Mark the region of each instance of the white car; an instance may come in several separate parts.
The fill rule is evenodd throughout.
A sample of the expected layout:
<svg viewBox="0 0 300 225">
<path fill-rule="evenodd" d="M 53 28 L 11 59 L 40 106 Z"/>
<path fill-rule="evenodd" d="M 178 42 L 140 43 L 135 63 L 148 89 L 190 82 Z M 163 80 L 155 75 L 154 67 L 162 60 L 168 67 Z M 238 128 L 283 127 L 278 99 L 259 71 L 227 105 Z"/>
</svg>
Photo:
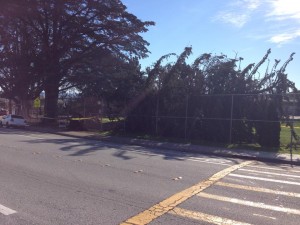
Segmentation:
<svg viewBox="0 0 300 225">
<path fill-rule="evenodd" d="M 1 123 L 0 125 L 3 126 L 3 125 L 7 127 L 24 127 L 28 124 L 26 124 L 26 120 L 21 116 L 17 115 L 13 115 L 9 114 L 9 115 L 2 116 Z"/>
</svg>

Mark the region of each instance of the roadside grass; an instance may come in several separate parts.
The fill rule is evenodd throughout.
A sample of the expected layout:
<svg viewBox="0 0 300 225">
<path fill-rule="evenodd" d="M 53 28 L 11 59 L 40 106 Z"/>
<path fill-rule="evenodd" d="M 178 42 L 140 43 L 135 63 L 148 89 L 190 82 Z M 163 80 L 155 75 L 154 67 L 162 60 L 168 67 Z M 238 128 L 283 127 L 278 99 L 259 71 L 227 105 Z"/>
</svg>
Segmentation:
<svg viewBox="0 0 300 225">
<path fill-rule="evenodd" d="M 280 140 L 280 148 L 271 148 L 261 147 L 258 143 L 246 144 L 232 144 L 214 143 L 206 141 L 196 140 L 188 140 L 177 138 L 159 137 L 146 134 L 130 134 L 122 132 L 116 131 L 99 131 L 98 134 L 105 136 L 118 136 L 132 138 L 149 140 L 163 142 L 169 142 L 181 144 L 191 144 L 207 146 L 214 147 L 226 148 L 231 149 L 244 149 L 256 151 L 263 151 L 281 153 L 290 154 L 291 149 L 289 146 L 291 139 L 291 132 L 289 127 L 282 123 L 281 127 Z M 119 122 L 124 120 L 124 118 L 114 119 L 116 120 L 111 120 L 108 118 L 102 118 L 102 123 L 108 123 Z M 297 134 L 300 135 L 300 121 L 294 122 L 294 128 Z M 293 145 L 292 152 L 294 154 L 300 154 L 300 144 L 296 149 Z"/>
<path fill-rule="evenodd" d="M 280 141 L 281 145 L 279 151 L 281 153 L 290 153 L 290 149 L 289 145 L 291 141 L 291 131 L 289 127 L 285 126 L 281 126 L 281 130 Z M 294 129 L 297 134 L 300 135 L 300 124 L 298 121 L 297 124 L 294 124 Z M 299 143 L 296 150 L 294 146 L 293 145 L 292 152 L 295 154 L 300 154 L 300 147 Z M 292 141 L 295 142 L 295 140 Z"/>
<path fill-rule="evenodd" d="M 291 132 L 290 127 L 289 127 L 284 124 L 281 125 L 280 140 L 280 147 L 278 148 L 271 148 L 261 147 L 258 143 L 246 144 L 232 144 L 227 146 L 227 148 L 238 149 L 245 149 L 259 151 L 275 152 L 280 153 L 290 154 L 291 149 L 289 144 L 291 143 Z M 298 121 L 294 123 L 294 128 L 297 134 L 300 135 L 300 122 Z M 292 153 L 295 154 L 300 154 L 300 145 L 298 144 L 296 150 L 294 146 L 292 148 Z M 295 140 L 292 141 L 295 142 Z"/>
</svg>

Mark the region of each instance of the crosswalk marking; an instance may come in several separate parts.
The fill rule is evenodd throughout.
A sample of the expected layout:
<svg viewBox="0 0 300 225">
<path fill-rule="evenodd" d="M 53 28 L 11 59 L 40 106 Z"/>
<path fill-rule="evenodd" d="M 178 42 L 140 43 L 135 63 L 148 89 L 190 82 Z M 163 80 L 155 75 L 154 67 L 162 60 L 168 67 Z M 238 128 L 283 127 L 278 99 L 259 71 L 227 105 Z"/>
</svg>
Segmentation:
<svg viewBox="0 0 300 225">
<path fill-rule="evenodd" d="M 276 220 L 277 218 L 263 215 L 259 214 L 252 214 L 255 216 L 261 217 L 269 219 Z"/>
<path fill-rule="evenodd" d="M 255 202 L 237 199 L 236 198 L 232 198 L 216 195 L 215 195 L 202 192 L 198 194 L 197 195 L 197 196 L 205 198 L 212 199 L 220 201 L 228 202 L 242 205 L 259 208 L 271 210 L 281 212 L 293 214 L 298 215 L 300 215 L 300 210 L 296 209 L 281 207 L 279 206 L 269 205 L 259 202 Z"/>
<path fill-rule="evenodd" d="M 257 173 L 264 174 L 274 175 L 278 176 L 291 177 L 296 178 L 300 178 L 300 176 L 296 175 L 292 175 L 281 173 L 276 173 L 261 171 L 254 170 L 244 169 L 239 169 L 239 171 L 244 171 Z"/>
<path fill-rule="evenodd" d="M 259 180 L 273 182 L 288 184 L 295 185 L 299 185 L 300 187 L 300 183 L 299 182 L 295 182 L 289 181 L 280 180 L 265 178 L 257 177 L 253 176 L 249 176 L 236 174 L 229 174 L 229 176 L 243 178 L 250 179 Z"/>
<path fill-rule="evenodd" d="M 16 211 L 6 207 L 0 204 L 0 213 L 2 213 L 4 215 L 10 215 L 16 213 Z"/>
<path fill-rule="evenodd" d="M 232 165 L 225 162 L 220 161 L 220 162 L 213 161 L 207 160 L 196 159 L 192 158 L 188 158 L 189 161 L 199 162 L 211 164 L 221 165 L 225 166 L 229 166 Z"/>
<path fill-rule="evenodd" d="M 252 191 L 259 192 L 274 194 L 278 195 L 282 195 L 291 197 L 295 197 L 300 198 L 300 193 L 287 192 L 274 190 L 270 189 L 256 187 L 240 185 L 236 184 L 221 182 L 217 182 L 215 185 L 227 187 L 239 189 Z"/>
<path fill-rule="evenodd" d="M 245 161 L 245 162 L 232 166 L 221 171 L 215 174 L 208 179 L 200 182 L 182 191 L 177 193 L 166 199 L 138 214 L 124 221 L 121 225 L 137 225 L 148 224 L 157 218 L 165 214 L 169 211 L 172 210 L 180 204 L 198 193 L 199 193 L 212 185 L 224 177 L 236 170 L 252 163 L 251 161 Z"/>
<path fill-rule="evenodd" d="M 291 170 L 291 167 L 286 166 L 284 167 L 277 168 L 273 167 L 269 167 L 254 165 L 249 165 L 248 167 L 254 168 L 265 169 L 270 170 L 274 170 L 284 172 L 300 173 L 300 170 L 294 170 L 296 169 Z"/>
<path fill-rule="evenodd" d="M 245 223 L 229 219 L 216 216 L 203 213 L 199 212 L 192 211 L 176 207 L 173 210 L 169 211 L 169 214 L 175 215 L 183 217 L 191 218 L 195 220 L 202 221 L 214 224 L 221 225 L 250 225 L 247 223 Z"/>
<path fill-rule="evenodd" d="M 213 185 L 250 191 L 300 198 L 300 193 L 287 192 L 258 187 L 223 182 L 219 180 L 228 175 L 234 177 L 280 183 L 292 185 L 300 185 L 300 182 L 296 182 L 297 180 L 300 176 L 292 171 L 281 169 L 271 168 L 271 170 L 261 171 L 258 169 L 270 169 L 270 168 L 249 165 L 252 162 L 245 162 L 236 166 L 232 166 L 214 175 L 210 178 L 180 192 L 166 199 L 146 210 L 136 215 L 121 223 L 121 225 L 137 225 L 148 224 L 159 217 L 167 213 L 173 215 L 213 224 L 226 224 L 230 225 L 237 224 L 248 224 L 241 221 L 236 221 L 229 218 L 225 218 L 200 212 L 179 208 L 179 204 L 194 196 L 225 202 L 256 208 L 270 210 L 289 214 L 300 215 L 300 210 L 297 209 L 274 205 L 270 205 L 260 202 L 251 201 L 211 194 L 202 192 Z M 188 160 L 220 164 L 220 162 L 207 159 L 191 157 Z M 279 176 L 284 176 L 286 180 L 275 179 L 260 177 L 263 173 L 269 177 L 274 175 Z M 272 220 L 277 220 L 277 218 L 261 214 L 253 214 L 253 216 L 262 217 Z M 257 176 L 252 175 L 243 175 L 234 173 L 233 172 L 242 171 L 248 172 L 248 174 L 257 173 Z M 289 181 L 286 179 L 295 179 L 296 181 Z M 221 164 L 225 165 L 224 160 Z"/>
</svg>

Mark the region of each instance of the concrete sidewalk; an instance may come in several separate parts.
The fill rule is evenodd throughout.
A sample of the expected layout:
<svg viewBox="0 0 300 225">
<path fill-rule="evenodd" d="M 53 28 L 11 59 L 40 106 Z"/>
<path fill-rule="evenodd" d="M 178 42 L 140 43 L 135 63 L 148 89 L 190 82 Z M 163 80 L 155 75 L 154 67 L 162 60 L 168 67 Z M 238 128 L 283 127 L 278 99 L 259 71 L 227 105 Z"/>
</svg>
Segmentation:
<svg viewBox="0 0 300 225">
<path fill-rule="evenodd" d="M 163 149 L 175 150 L 179 152 L 186 152 L 195 153 L 225 157 L 239 158 L 244 159 L 272 162 L 287 163 L 295 165 L 300 165 L 300 155 L 294 154 L 284 154 L 272 152 L 259 151 L 240 149 L 229 149 L 218 147 L 205 146 L 190 144 L 163 142 L 133 138 L 110 136 L 104 136 L 99 134 L 95 132 L 83 131 L 70 131 L 55 129 L 44 128 L 34 127 L 30 127 L 29 130 L 41 132 L 52 133 L 65 136 L 95 140 L 111 142 L 122 144 L 131 145 L 136 145 L 146 147 L 156 148 Z"/>
</svg>

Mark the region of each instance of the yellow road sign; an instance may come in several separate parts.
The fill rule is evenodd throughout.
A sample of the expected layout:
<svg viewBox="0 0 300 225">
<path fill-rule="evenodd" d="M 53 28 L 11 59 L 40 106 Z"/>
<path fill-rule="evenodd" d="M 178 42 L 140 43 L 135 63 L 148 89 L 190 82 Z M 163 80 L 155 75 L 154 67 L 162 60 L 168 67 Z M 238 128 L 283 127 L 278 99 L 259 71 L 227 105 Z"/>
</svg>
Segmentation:
<svg viewBox="0 0 300 225">
<path fill-rule="evenodd" d="M 38 97 L 34 100 L 33 104 L 34 102 L 33 106 L 34 104 L 34 108 L 40 108 L 40 104 L 41 106 L 40 102 L 40 98 Z"/>
</svg>

